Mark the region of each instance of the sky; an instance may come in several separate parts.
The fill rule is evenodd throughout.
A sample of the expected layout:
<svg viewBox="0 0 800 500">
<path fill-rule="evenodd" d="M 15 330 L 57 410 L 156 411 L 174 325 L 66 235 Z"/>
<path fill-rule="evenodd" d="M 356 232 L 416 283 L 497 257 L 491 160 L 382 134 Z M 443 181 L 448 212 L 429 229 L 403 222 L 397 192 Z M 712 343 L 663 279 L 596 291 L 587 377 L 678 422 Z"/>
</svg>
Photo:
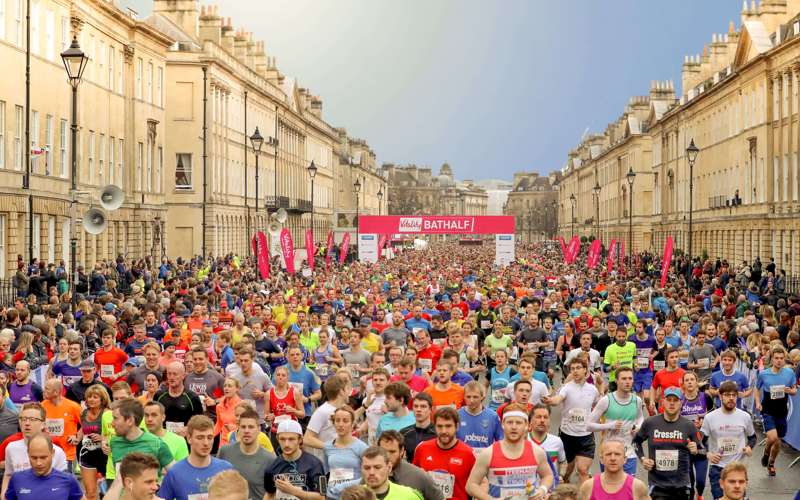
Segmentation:
<svg viewBox="0 0 800 500">
<path fill-rule="evenodd" d="M 679 89 L 684 54 L 699 54 L 714 33 L 726 33 L 731 20 L 739 29 L 741 0 L 548 0 L 227 0 L 218 2 L 220 16 L 231 17 L 235 27 L 253 31 L 255 39 L 265 41 L 266 54 L 277 57 L 278 69 L 323 99 L 323 118 L 333 126 L 346 128 L 351 137 L 365 138 L 381 163 L 428 165 L 437 173 L 441 164 L 448 161 L 458 179 L 512 178 L 516 171 L 536 171 L 545 174 L 565 166 L 568 150 L 578 145 L 584 132 L 601 132 L 622 113 L 630 96 L 647 95 L 651 80 L 673 80 Z M 152 9 L 152 0 L 128 0 L 144 18 Z"/>
</svg>

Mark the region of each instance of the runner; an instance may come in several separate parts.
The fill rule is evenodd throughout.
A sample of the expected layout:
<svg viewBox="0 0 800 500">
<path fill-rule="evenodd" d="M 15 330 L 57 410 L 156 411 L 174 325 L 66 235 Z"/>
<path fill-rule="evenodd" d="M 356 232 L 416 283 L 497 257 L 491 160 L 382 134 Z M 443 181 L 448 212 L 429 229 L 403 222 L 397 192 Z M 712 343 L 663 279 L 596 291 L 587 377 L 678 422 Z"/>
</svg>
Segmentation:
<svg viewBox="0 0 800 500">
<path fill-rule="evenodd" d="M 696 454 L 698 450 L 697 428 L 688 420 L 680 416 L 681 404 L 683 396 L 681 390 L 675 387 L 665 389 L 663 413 L 647 418 L 633 440 L 637 455 L 648 472 L 648 482 L 650 489 L 650 495 L 653 500 L 690 500 L 693 496 L 690 484 L 690 455 Z M 648 451 L 645 455 L 643 443 L 648 443 Z"/>
<path fill-rule="evenodd" d="M 488 408 L 484 408 L 485 392 L 484 386 L 479 381 L 471 381 L 464 387 L 466 405 L 458 411 L 460 422 L 457 433 L 457 438 L 471 448 L 476 456 L 485 448 L 489 447 L 496 441 L 502 439 L 503 435 L 502 425 L 497 413 Z"/>
<path fill-rule="evenodd" d="M 440 361 L 436 368 L 435 374 L 436 378 L 436 382 L 425 389 L 425 392 L 431 396 L 433 403 L 433 412 L 439 408 L 448 407 L 459 409 L 464 403 L 464 390 L 460 385 L 456 384 L 451 380 L 454 373 L 454 369 L 452 365 L 448 363 Z"/>
<path fill-rule="evenodd" d="M 616 438 L 625 445 L 623 469 L 624 473 L 632 476 L 636 475 L 637 461 L 636 453 L 632 445 L 633 436 L 641 427 L 645 417 L 645 411 L 643 401 L 640 397 L 632 392 L 634 381 L 633 370 L 627 367 L 619 367 L 617 371 L 617 389 L 600 398 L 589 416 L 587 427 L 590 431 L 602 431 L 602 440 Z M 601 462 L 601 472 L 604 466 Z M 601 451 L 601 455 L 605 452 Z"/>
<path fill-rule="evenodd" d="M 479 453 L 476 461 L 467 481 L 467 492 L 474 498 L 480 500 L 491 500 L 495 498 L 522 497 L 532 500 L 545 499 L 553 484 L 553 473 L 544 451 L 527 438 L 529 426 L 527 409 L 523 405 L 511 404 L 503 415 L 503 427 L 504 437 Z M 485 477 L 489 479 L 488 495 L 482 486 Z"/>
<path fill-rule="evenodd" d="M 8 500 L 20 500 L 32 498 L 49 498 L 53 496 L 53 492 L 59 492 L 57 497 L 69 500 L 79 500 L 83 498 L 83 493 L 78 482 L 72 474 L 54 467 L 53 462 L 56 448 L 48 435 L 40 432 L 28 438 L 27 453 L 31 467 L 15 472 L 11 477 L 3 497 Z"/>
<path fill-rule="evenodd" d="M 582 499 L 612 500 L 621 499 L 646 500 L 650 499 L 647 486 L 643 482 L 624 470 L 628 462 L 627 451 L 630 446 L 622 438 L 615 436 L 605 438 L 600 448 L 603 471 L 599 474 L 581 484 L 580 489 L 580 495 Z"/>
<path fill-rule="evenodd" d="M 514 369 L 508 366 L 508 353 L 504 350 L 499 350 L 494 354 L 495 365 L 489 371 L 489 375 L 490 399 L 489 408 L 495 411 L 506 401 L 506 390 L 512 379 L 517 373 Z"/>
<path fill-rule="evenodd" d="M 422 493 L 424 500 L 443 500 L 442 492 L 440 490 L 427 473 L 420 468 L 410 463 L 405 460 L 406 452 L 403 446 L 403 438 L 398 431 L 390 430 L 381 434 L 381 436 L 378 441 L 379 445 L 386 453 L 389 459 L 391 469 L 390 480 L 398 484 L 406 485 Z"/>
<path fill-rule="evenodd" d="M 685 370 L 678 366 L 680 355 L 679 350 L 672 348 L 668 348 L 665 354 L 667 364 L 665 368 L 656 372 L 653 381 L 653 389 L 651 392 L 648 408 L 651 415 L 655 414 L 657 409 L 657 404 L 662 405 L 663 401 L 662 396 L 666 390 L 671 387 L 680 387 Z"/>
<path fill-rule="evenodd" d="M 743 500 L 747 498 L 748 474 L 747 467 L 743 464 L 739 462 L 734 462 L 729 464 L 722 470 L 721 477 L 721 485 L 723 493 L 721 500 Z"/>
<path fill-rule="evenodd" d="M 530 439 L 537 445 L 543 449 L 546 454 L 553 473 L 553 487 L 557 486 L 561 481 L 560 467 L 567 462 L 563 441 L 557 436 L 549 433 L 551 419 L 550 418 L 550 407 L 541 403 L 534 406 L 530 413 Z"/>
<path fill-rule="evenodd" d="M 411 398 L 411 394 L 409 388 L 405 385 L 399 382 L 392 382 L 386 387 L 385 394 L 385 405 L 387 409 L 387 413 L 380 418 L 376 432 L 376 436 L 380 438 L 381 433 L 386 430 L 400 430 L 414 424 L 416 419 L 413 414 L 409 412 L 408 405 Z"/>
<path fill-rule="evenodd" d="M 549 406 L 562 405 L 561 411 L 560 438 L 562 439 L 568 464 L 563 478 L 563 482 L 569 482 L 573 471 L 577 467 L 580 483 L 588 479 L 589 469 L 592 463 L 595 451 L 595 445 L 593 433 L 587 429 L 587 419 L 599 397 L 598 391 L 593 385 L 586 383 L 588 363 L 579 357 L 572 360 L 569 366 L 569 372 L 574 379 L 561 387 L 556 396 L 546 398 L 542 401 Z"/>
<path fill-rule="evenodd" d="M 743 400 L 751 395 L 753 391 L 747 377 L 742 373 L 734 368 L 738 358 L 735 350 L 727 349 L 720 356 L 720 370 L 714 372 L 711 376 L 709 388 L 707 390 L 710 395 L 714 397 L 716 406 L 721 406 L 721 402 L 719 396 L 719 389 L 724 381 L 732 381 L 737 384 L 739 396 L 737 404 L 739 408 L 742 408 Z"/>
<path fill-rule="evenodd" d="M 120 465 L 120 477 L 123 484 L 121 494 L 114 498 L 110 498 L 108 494 L 103 498 L 109 500 L 154 500 L 159 487 L 158 482 L 158 474 L 160 467 L 159 462 L 152 456 L 148 454 L 138 452 L 134 452 L 127 455 L 122 461 Z"/>
<path fill-rule="evenodd" d="M 364 451 L 361 463 L 361 474 L 364 479 L 364 483 L 375 496 L 384 500 L 422 500 L 422 495 L 418 491 L 403 485 L 394 483 L 389 480 L 391 469 L 388 455 L 383 449 L 377 446 L 373 446 Z"/>
<path fill-rule="evenodd" d="M 291 498 L 288 494 L 306 500 L 324 500 L 324 496 L 319 492 L 324 491 L 326 479 L 322 463 L 316 457 L 302 451 L 303 432 L 299 422 L 289 420 L 281 422 L 278 426 L 277 431 L 281 452 L 273 463 L 266 470 L 264 474 L 264 488 L 267 494 L 273 497 L 280 492 L 280 497 Z"/>
<path fill-rule="evenodd" d="M 770 358 L 772 366 L 759 372 L 756 382 L 755 391 L 755 407 L 763 416 L 764 431 L 767 437 L 764 454 L 761 460 L 762 466 L 767 467 L 769 476 L 775 476 L 776 472 L 774 464 L 780 451 L 781 440 L 787 433 L 788 397 L 797 394 L 797 379 L 791 369 L 785 367 L 786 351 L 781 347 L 775 347 L 770 350 Z"/>
<path fill-rule="evenodd" d="M 349 406 L 345 405 L 336 409 L 330 417 L 335 429 L 336 437 L 330 441 L 325 442 L 324 451 L 325 463 L 329 471 L 329 476 L 326 493 L 328 498 L 338 500 L 343 490 L 349 486 L 357 484 L 361 481 L 361 458 L 368 446 L 362 441 L 353 436 L 355 421 L 355 413 Z"/>
<path fill-rule="evenodd" d="M 436 438 L 420 443 L 414 453 L 413 464 L 428 472 L 445 499 L 467 500 L 466 482 L 475 463 L 475 457 L 471 448 L 459 440 L 456 435 L 460 423 L 457 411 L 452 408 L 445 407 L 438 410 L 434 415 L 434 425 L 436 429 Z"/>
<path fill-rule="evenodd" d="M 709 474 L 709 480 L 713 497 L 719 500 L 724 494 L 720 482 L 723 469 L 729 464 L 742 460 L 752 455 L 752 450 L 756 443 L 756 435 L 750 415 L 737 407 L 739 388 L 736 382 L 729 380 L 722 383 L 719 390 L 719 394 L 722 401 L 721 407 L 708 413 L 703 421 L 700 431 L 708 440 L 708 459 L 711 463 Z"/>
<path fill-rule="evenodd" d="M 609 380 L 609 390 L 612 391 L 616 389 L 616 370 L 620 367 L 626 367 L 633 368 L 634 361 L 637 353 L 635 343 L 627 341 L 628 337 L 626 329 L 617 320 L 616 324 L 621 327 L 615 333 L 615 343 L 608 346 L 604 354 L 603 359 L 605 365 L 608 372 Z M 615 324 L 610 314 L 608 319 L 610 324 Z M 619 317 L 627 319 L 627 316 L 622 315 Z"/>
<path fill-rule="evenodd" d="M 414 451 L 419 443 L 436 437 L 435 429 L 431 421 L 431 416 L 433 413 L 433 401 L 429 393 L 425 392 L 416 395 L 412 400 L 413 413 L 415 420 L 414 424 L 400 430 L 400 433 L 403 437 L 403 445 L 407 453 L 406 458 L 409 462 L 413 462 Z"/>
<path fill-rule="evenodd" d="M 259 444 L 257 439 L 260 432 L 260 417 L 254 409 L 249 408 L 242 412 L 238 419 L 237 442 L 221 447 L 217 457 L 230 463 L 234 469 L 242 474 L 248 485 L 249 497 L 255 499 L 263 498 L 265 494 L 264 485 L 264 473 L 273 463 L 276 459 L 275 454 L 263 449 Z"/>
<path fill-rule="evenodd" d="M 705 488 L 708 469 L 707 448 L 699 433 L 701 427 L 708 412 L 713 409 L 713 402 L 708 393 L 699 391 L 697 375 L 693 372 L 688 371 L 683 374 L 681 388 L 683 393 L 681 405 L 681 416 L 690 420 L 698 431 L 698 439 L 701 443 L 698 447 L 698 452 L 690 457 L 691 462 L 690 477 L 693 488 L 698 496 L 702 496 Z"/>
<path fill-rule="evenodd" d="M 636 348 L 636 356 L 634 366 L 634 379 L 633 390 L 641 399 L 645 401 L 649 400 L 650 390 L 653 380 L 653 359 L 656 353 L 656 339 L 647 332 L 643 321 L 639 321 L 634 325 L 635 333 L 628 339 L 633 342 Z"/>
</svg>

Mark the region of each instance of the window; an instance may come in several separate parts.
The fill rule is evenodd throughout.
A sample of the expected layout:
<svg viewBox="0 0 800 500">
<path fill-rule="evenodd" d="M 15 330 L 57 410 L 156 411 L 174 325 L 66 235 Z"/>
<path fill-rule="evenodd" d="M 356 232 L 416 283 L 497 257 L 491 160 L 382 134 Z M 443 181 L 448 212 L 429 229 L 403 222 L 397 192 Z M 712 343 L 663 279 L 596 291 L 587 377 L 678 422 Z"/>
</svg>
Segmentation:
<svg viewBox="0 0 800 500">
<path fill-rule="evenodd" d="M 146 171 L 145 184 L 147 192 L 152 192 L 152 178 L 153 158 L 154 154 L 153 149 L 153 143 L 149 138 L 147 143 L 146 164 Z"/>
<path fill-rule="evenodd" d="M 108 181 L 110 184 L 114 184 L 115 172 L 115 155 L 116 141 L 114 137 L 109 137 L 108 148 Z"/>
<path fill-rule="evenodd" d="M 159 106 L 163 106 L 163 83 L 164 71 L 162 67 L 157 68 L 156 92 L 156 96 L 157 102 L 155 103 Z"/>
<path fill-rule="evenodd" d="M 48 219 L 48 263 L 54 263 L 55 259 L 56 227 L 56 221 L 54 216 L 50 216 Z"/>
<path fill-rule="evenodd" d="M 54 132 L 54 120 L 52 115 L 47 115 L 45 125 L 45 143 L 44 147 L 45 153 L 44 152 L 45 160 L 45 175 L 50 175 L 53 170 L 53 161 L 52 150 L 54 138 L 53 136 Z"/>
<path fill-rule="evenodd" d="M 105 152 L 106 148 L 105 144 L 105 134 L 99 134 L 98 155 L 98 177 L 100 185 L 104 185 L 104 172 Z"/>
<path fill-rule="evenodd" d="M 154 75 L 153 66 L 152 62 L 148 63 L 147 83 L 147 87 L 148 103 L 154 103 L 153 94 L 153 81 Z"/>
<path fill-rule="evenodd" d="M 142 142 L 137 142 L 136 165 L 136 170 L 135 174 L 136 178 L 135 185 L 137 191 L 141 191 L 142 187 L 142 167 L 144 150 L 144 146 Z"/>
<path fill-rule="evenodd" d="M 15 10 L 14 29 L 15 27 L 15 45 L 22 47 L 23 41 L 23 28 L 24 6 L 23 0 L 15 0 L 16 7 Z"/>
<path fill-rule="evenodd" d="M 117 67 L 118 78 L 117 76 L 118 84 L 118 92 L 122 94 L 124 91 L 124 55 L 123 50 L 125 49 L 120 49 L 120 54 L 119 59 L 120 63 Z"/>
<path fill-rule="evenodd" d="M 97 72 L 96 76 L 98 83 L 105 77 L 106 49 L 105 41 L 99 41 L 98 53 L 96 59 L 98 65 Z"/>
<path fill-rule="evenodd" d="M 135 79 L 136 77 L 136 86 L 135 95 L 137 99 L 142 99 L 143 91 L 142 85 L 143 85 L 142 77 L 143 67 L 143 61 L 140 57 L 137 60 Z"/>
<path fill-rule="evenodd" d="M 5 31 L 6 18 L 5 15 L 5 6 L 6 0 L 0 0 L 0 39 L 4 39 L 6 34 Z M 5 262 L 4 258 L 2 262 Z"/>
<path fill-rule="evenodd" d="M 5 116 L 6 106 L 4 101 L 0 101 L 0 168 L 5 168 Z M 0 0 L 0 5 L 2 5 L 5 0 Z M 0 16 L 0 22 L 2 22 L 2 16 Z M 1 264 L 0 267 L 4 267 Z"/>
<path fill-rule="evenodd" d="M 176 153 L 175 190 L 189 190 L 193 188 L 192 183 L 192 155 L 189 153 Z"/>
<path fill-rule="evenodd" d="M 59 161 L 59 176 L 65 179 L 67 170 L 67 152 L 68 130 L 67 120 L 61 118 L 60 123 L 59 134 L 60 138 Z"/>
<path fill-rule="evenodd" d="M 124 147 L 124 140 L 120 138 L 118 141 L 117 157 L 118 167 L 117 185 L 121 188 L 123 187 L 124 179 L 124 153 L 123 155 Z"/>
<path fill-rule="evenodd" d="M 62 52 L 70 46 L 71 42 L 69 26 L 69 17 L 65 16 L 61 16 L 61 50 Z"/>
<path fill-rule="evenodd" d="M 40 136 L 39 134 L 40 130 L 39 125 L 39 113 L 35 110 L 31 110 L 30 125 L 30 145 L 31 149 L 39 149 L 39 140 Z M 31 169 L 34 173 L 37 171 L 39 164 L 39 159 L 40 155 L 31 155 Z"/>
<path fill-rule="evenodd" d="M 62 258 L 67 265 L 67 270 L 71 264 L 70 253 L 70 240 L 71 236 L 70 227 L 70 219 L 65 219 L 62 224 L 62 237 L 61 241 L 62 245 Z M 69 272 L 72 272 L 71 268 Z"/>
<path fill-rule="evenodd" d="M 156 171 L 155 188 L 155 192 L 160 193 L 162 192 L 162 183 L 163 161 L 163 149 L 160 145 L 158 148 L 157 168 Z"/>
<path fill-rule="evenodd" d="M 41 258 L 41 214 L 33 214 L 33 232 L 32 253 L 35 258 Z"/>
<path fill-rule="evenodd" d="M 55 14 L 52 10 L 48 10 L 45 19 L 45 50 L 47 59 L 54 61 L 56 57 L 55 32 Z"/>
<path fill-rule="evenodd" d="M 40 52 L 40 5 L 38 1 L 33 1 L 30 6 L 30 48 L 32 53 L 38 55 Z"/>
<path fill-rule="evenodd" d="M 112 92 L 114 89 L 114 67 L 116 50 L 111 46 L 109 46 L 108 52 L 107 83 L 108 87 Z"/>
<path fill-rule="evenodd" d="M 88 140 L 88 173 L 87 184 L 93 183 L 94 179 L 94 169 L 95 147 L 95 132 L 90 130 Z"/>
</svg>

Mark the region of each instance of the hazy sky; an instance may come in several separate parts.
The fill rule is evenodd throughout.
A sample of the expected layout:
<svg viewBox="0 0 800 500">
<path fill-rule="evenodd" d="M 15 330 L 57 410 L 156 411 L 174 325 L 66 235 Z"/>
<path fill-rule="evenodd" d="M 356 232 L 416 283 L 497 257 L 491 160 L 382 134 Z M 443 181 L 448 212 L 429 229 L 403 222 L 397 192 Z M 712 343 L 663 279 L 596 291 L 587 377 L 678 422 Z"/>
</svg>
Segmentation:
<svg viewBox="0 0 800 500">
<path fill-rule="evenodd" d="M 352 136 L 366 139 L 378 156 L 378 162 L 413 163 L 437 168 L 447 160 L 459 179 L 510 178 L 516 170 L 535 170 L 544 173 L 564 166 L 568 150 L 578 144 L 584 131 L 601 132 L 621 114 L 630 96 L 647 94 L 651 80 L 673 79 L 678 87 L 683 55 L 699 53 L 714 33 L 726 32 L 731 19 L 739 29 L 741 0 L 549 0 L 220 0 L 220 15 L 233 18 L 234 26 L 253 31 L 257 40 L 264 40 L 268 54 L 277 56 L 279 70 L 324 99 L 323 116 L 332 125 L 345 127 Z M 151 10 L 152 0 L 128 0 L 145 16 Z"/>
</svg>

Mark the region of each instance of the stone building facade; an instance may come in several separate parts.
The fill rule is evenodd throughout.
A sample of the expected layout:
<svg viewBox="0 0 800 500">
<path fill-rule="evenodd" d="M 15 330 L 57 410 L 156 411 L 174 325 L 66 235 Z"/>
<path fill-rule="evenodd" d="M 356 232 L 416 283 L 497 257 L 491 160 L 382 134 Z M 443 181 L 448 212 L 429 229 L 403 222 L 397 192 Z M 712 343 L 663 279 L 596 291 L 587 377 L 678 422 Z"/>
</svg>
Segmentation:
<svg viewBox="0 0 800 500">
<path fill-rule="evenodd" d="M 0 278 L 8 277 L 16 268 L 17 254 L 27 260 L 30 250 L 34 257 L 50 262 L 69 261 L 71 229 L 76 231 L 78 264 L 85 266 L 123 254 L 131 258 L 160 253 L 160 240 L 154 246 L 154 233 L 163 234 L 161 223 L 166 217 L 165 200 L 167 188 L 164 165 L 165 146 L 166 52 L 174 40 L 108 2 L 97 0 L 42 0 L 31 3 L 31 20 L 30 165 L 30 189 L 22 189 L 25 166 L 25 2 L 4 2 L 4 15 L 0 16 L 0 59 L 9 78 L 0 79 Z M 100 188 L 113 183 L 124 190 L 126 200 L 121 208 L 108 214 L 108 228 L 98 236 L 88 234 L 79 223 L 71 225 L 71 90 L 60 55 L 76 37 L 89 59 L 78 93 L 77 185 L 81 194 L 74 208 L 77 221 L 91 204 L 98 207 Z M 29 202 L 32 206 L 32 225 L 29 217 Z M 32 226 L 33 238 L 28 237 Z"/>
<path fill-rule="evenodd" d="M 508 195 L 505 207 L 505 214 L 514 216 L 516 220 L 516 242 L 530 242 L 551 239 L 557 231 L 558 222 L 558 212 L 557 208 L 558 192 L 556 188 L 561 178 L 561 172 L 554 172 L 544 177 L 537 172 L 514 172 L 513 186 Z"/>
</svg>

